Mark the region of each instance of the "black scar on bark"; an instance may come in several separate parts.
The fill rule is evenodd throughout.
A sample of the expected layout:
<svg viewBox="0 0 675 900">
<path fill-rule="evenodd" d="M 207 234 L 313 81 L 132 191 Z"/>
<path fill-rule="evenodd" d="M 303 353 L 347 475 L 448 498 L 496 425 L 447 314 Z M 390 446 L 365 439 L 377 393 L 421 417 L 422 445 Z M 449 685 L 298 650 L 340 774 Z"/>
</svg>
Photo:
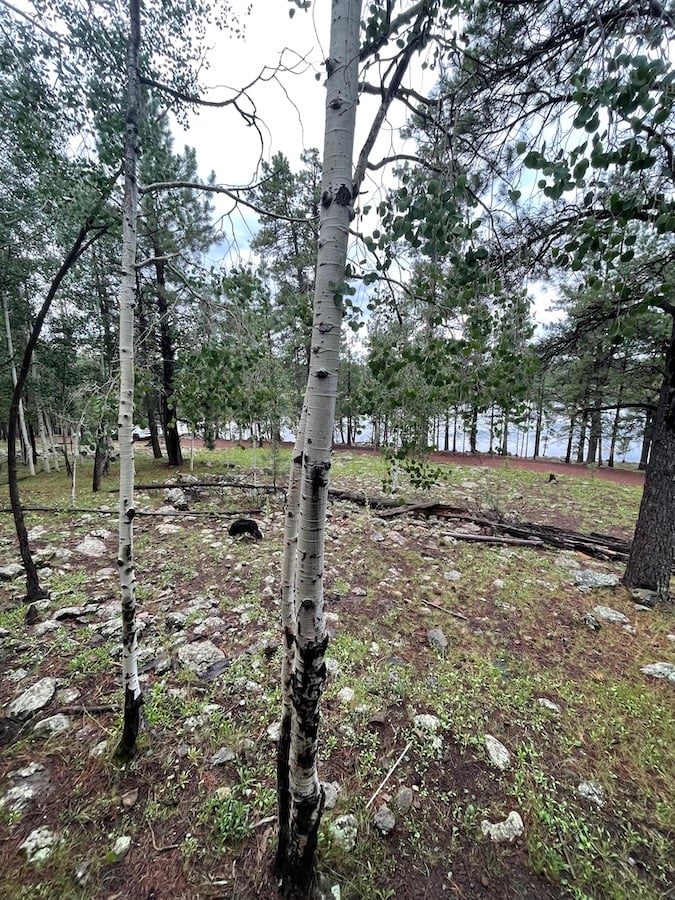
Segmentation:
<svg viewBox="0 0 675 900">
<path fill-rule="evenodd" d="M 334 197 L 335 202 L 343 207 L 347 207 L 351 205 L 353 199 L 352 194 L 352 190 L 342 183 Z"/>
<path fill-rule="evenodd" d="M 141 693 L 136 697 L 131 689 L 125 688 L 123 735 L 120 742 L 115 752 L 115 758 L 122 762 L 129 760 L 133 754 L 140 728 L 141 712 L 141 708 L 143 704 L 143 697 Z"/>
</svg>

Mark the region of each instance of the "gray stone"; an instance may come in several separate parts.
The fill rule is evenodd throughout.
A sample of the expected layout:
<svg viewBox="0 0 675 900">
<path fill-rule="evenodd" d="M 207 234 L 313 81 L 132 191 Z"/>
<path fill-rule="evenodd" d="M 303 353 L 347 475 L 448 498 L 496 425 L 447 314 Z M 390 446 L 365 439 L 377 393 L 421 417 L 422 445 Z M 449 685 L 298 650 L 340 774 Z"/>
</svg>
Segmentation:
<svg viewBox="0 0 675 900">
<path fill-rule="evenodd" d="M 593 780 L 581 782 L 577 787 L 577 793 L 579 797 L 592 803 L 600 808 L 604 807 L 606 800 L 606 795 L 604 790 L 600 784 Z"/>
<path fill-rule="evenodd" d="M 600 605 L 593 608 L 593 613 L 598 617 L 613 624 L 629 624 L 629 619 L 624 614 L 609 607 Z"/>
<path fill-rule="evenodd" d="M 8 715 L 12 716 L 27 717 L 33 713 L 43 708 L 51 701 L 56 689 L 56 678 L 46 677 L 38 681 L 12 702 L 8 708 Z"/>
<path fill-rule="evenodd" d="M 165 497 L 166 502 L 172 505 L 176 510 L 187 510 L 189 507 L 189 503 L 188 498 L 184 491 L 180 488 L 172 488 L 166 492 Z"/>
<path fill-rule="evenodd" d="M 373 825 L 383 835 L 387 835 L 395 828 L 396 822 L 394 815 L 389 808 L 385 804 L 379 808 L 373 819 Z"/>
<path fill-rule="evenodd" d="M 337 698 L 340 703 L 344 705 L 347 705 L 353 701 L 355 694 L 354 690 L 349 687 L 344 687 L 337 693 Z"/>
<path fill-rule="evenodd" d="M 375 542 L 382 542 L 385 540 L 385 536 L 380 532 L 373 532 L 371 535 L 371 540 Z"/>
<path fill-rule="evenodd" d="M 510 754 L 506 747 L 498 740 L 490 734 L 485 734 L 485 744 L 490 759 L 493 765 L 502 771 L 506 771 L 511 766 L 511 759 Z"/>
<path fill-rule="evenodd" d="M 423 731 L 434 733 L 440 727 L 440 719 L 434 715 L 428 714 L 419 714 L 414 717 L 414 723 L 415 727 Z"/>
<path fill-rule="evenodd" d="M 328 677 L 336 677 L 339 672 L 340 668 L 338 661 L 335 659 L 330 657 L 326 657 L 324 661 L 325 661 L 326 671 Z"/>
<path fill-rule="evenodd" d="M 404 815 L 408 813 L 412 807 L 414 800 L 414 793 L 412 789 L 406 786 L 401 786 L 395 798 L 395 803 L 399 811 Z"/>
<path fill-rule="evenodd" d="M 48 828 L 43 826 L 31 832 L 23 843 L 20 845 L 19 850 L 24 853 L 28 862 L 33 863 L 38 863 L 47 859 L 51 854 L 56 845 L 60 842 L 60 838 Z"/>
<path fill-rule="evenodd" d="M 156 529 L 160 535 L 170 535 L 179 533 L 183 531 L 183 528 L 179 525 L 172 523 L 168 522 L 164 522 L 159 524 Z"/>
<path fill-rule="evenodd" d="M 225 654 L 210 641 L 203 641 L 198 643 L 183 645 L 178 648 L 177 655 L 179 661 L 182 666 L 190 671 L 194 672 L 199 677 L 204 676 L 209 668 L 216 663 L 225 663 L 226 659 Z"/>
<path fill-rule="evenodd" d="M 69 718 L 63 714 L 56 714 L 56 715 L 46 718 L 36 723 L 32 731 L 37 735 L 48 736 L 56 735 L 68 731 L 71 724 Z"/>
<path fill-rule="evenodd" d="M 561 709 L 559 705 L 548 699 L 543 697 L 541 698 L 537 698 L 537 703 L 544 708 L 552 712 L 556 713 L 560 713 Z"/>
<path fill-rule="evenodd" d="M 358 826 L 356 817 L 352 814 L 348 814 L 337 817 L 330 825 L 330 831 L 334 841 L 339 846 L 346 852 L 353 852 L 356 843 L 358 832 Z"/>
<path fill-rule="evenodd" d="M 631 594 L 637 604 L 651 609 L 652 608 L 658 605 L 659 597 L 657 592 L 644 588 L 631 588 Z"/>
<path fill-rule="evenodd" d="M 456 582 L 462 579 L 462 575 L 459 571 L 455 570 L 450 570 L 443 573 L 443 578 L 448 581 Z"/>
<path fill-rule="evenodd" d="M 596 617 L 591 614 L 587 612 L 581 616 L 581 622 L 585 625 L 591 630 L 596 631 L 600 630 L 601 626 Z"/>
<path fill-rule="evenodd" d="M 274 743 L 278 743 L 280 738 L 281 730 L 281 722 L 275 722 L 268 726 L 266 730 L 267 735 L 270 742 Z"/>
<path fill-rule="evenodd" d="M 7 777 L 10 787 L 7 793 L 0 798 L 0 806 L 8 806 L 13 812 L 20 812 L 33 800 L 44 794 L 49 789 L 50 779 L 48 771 L 42 763 L 32 762 L 27 766 L 8 772 Z"/>
<path fill-rule="evenodd" d="M 448 641 L 441 628 L 435 628 L 427 631 L 427 639 L 430 646 L 434 649 L 442 653 L 448 648 Z"/>
<path fill-rule="evenodd" d="M 0 581 L 12 581 L 19 577 L 23 574 L 24 570 L 22 565 L 18 563 L 12 563 L 4 567 L 0 568 Z"/>
<path fill-rule="evenodd" d="M 612 587 L 618 584 L 619 580 L 619 575 L 601 573 L 594 570 L 578 570 L 575 576 L 575 583 L 581 592 L 585 592 L 596 589 L 607 587 Z"/>
<path fill-rule="evenodd" d="M 510 842 L 519 837 L 524 833 L 524 825 L 521 816 L 516 811 L 511 811 L 503 822 L 493 824 L 486 820 L 481 821 L 481 830 L 484 836 L 489 836 L 493 842 Z"/>
<path fill-rule="evenodd" d="M 127 835 L 118 837 L 113 846 L 111 853 L 114 862 L 118 862 L 123 860 L 126 856 L 131 848 L 132 838 Z"/>
<path fill-rule="evenodd" d="M 324 805 L 325 809 L 334 809 L 336 805 L 339 791 L 339 786 L 337 782 L 322 782 L 322 786 L 324 790 L 325 800 Z"/>
<path fill-rule="evenodd" d="M 648 664 L 640 669 L 641 673 L 657 678 L 669 680 L 675 682 L 675 664 L 664 662 L 658 662 L 656 663 Z"/>
<path fill-rule="evenodd" d="M 221 747 L 215 754 L 213 754 L 210 761 L 212 766 L 221 766 L 236 759 L 236 753 L 229 748 L 225 747 Z"/>
<path fill-rule="evenodd" d="M 22 680 L 28 675 L 28 671 L 22 668 L 21 668 L 11 671 L 6 674 L 6 680 L 13 683 L 17 683 Z"/>
<path fill-rule="evenodd" d="M 80 554 L 90 557 L 98 557 L 105 556 L 107 553 L 106 545 L 100 540 L 93 537 L 86 537 L 83 541 L 78 544 L 75 549 Z"/>
</svg>

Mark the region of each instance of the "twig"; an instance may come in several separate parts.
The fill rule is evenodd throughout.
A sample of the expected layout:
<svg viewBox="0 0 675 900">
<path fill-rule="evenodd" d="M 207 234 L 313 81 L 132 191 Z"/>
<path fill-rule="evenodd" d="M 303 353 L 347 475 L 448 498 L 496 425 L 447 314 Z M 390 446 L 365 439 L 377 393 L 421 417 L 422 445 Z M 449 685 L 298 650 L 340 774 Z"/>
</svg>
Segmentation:
<svg viewBox="0 0 675 900">
<path fill-rule="evenodd" d="M 152 844 L 155 851 L 159 852 L 163 852 L 176 849 L 179 849 L 181 845 L 179 843 L 162 846 L 161 847 L 157 845 L 153 828 L 149 817 L 145 817 L 151 834 Z"/>
<path fill-rule="evenodd" d="M 467 616 L 458 612 L 451 610 L 449 610 L 439 604 L 433 602 L 428 600 L 422 600 L 421 603 L 428 606 L 432 607 L 438 610 L 446 613 L 454 617 L 465 621 L 469 620 Z"/>
<path fill-rule="evenodd" d="M 276 820 L 276 816 L 269 816 L 265 818 L 255 823 L 251 826 L 255 829 L 274 823 Z"/>
<path fill-rule="evenodd" d="M 370 807 L 379 794 L 382 789 L 401 762 L 406 754 L 409 750 L 413 742 L 408 742 L 408 743 L 396 761 L 392 766 L 383 780 L 380 784 L 371 798 L 366 805 L 366 810 Z"/>
</svg>

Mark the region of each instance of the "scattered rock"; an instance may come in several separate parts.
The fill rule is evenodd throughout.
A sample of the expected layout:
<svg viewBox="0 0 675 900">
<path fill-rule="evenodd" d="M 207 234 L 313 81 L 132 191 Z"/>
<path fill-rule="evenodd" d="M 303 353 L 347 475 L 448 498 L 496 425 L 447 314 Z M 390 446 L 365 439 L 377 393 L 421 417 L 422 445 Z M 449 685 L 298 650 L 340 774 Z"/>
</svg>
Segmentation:
<svg viewBox="0 0 675 900">
<path fill-rule="evenodd" d="M 69 730 L 71 725 L 70 720 L 65 714 L 57 714 L 44 719 L 35 724 L 33 731 L 36 735 L 43 735 L 50 736 L 65 732 Z"/>
<path fill-rule="evenodd" d="M 556 713 L 560 713 L 561 709 L 559 705 L 548 699 L 543 697 L 541 698 L 537 698 L 537 703 L 544 708 L 552 712 Z"/>
<path fill-rule="evenodd" d="M 177 488 L 172 488 L 165 493 L 165 501 L 173 506 L 177 510 L 189 510 L 189 504 L 188 497 L 182 489 L 175 487 Z"/>
<path fill-rule="evenodd" d="M 420 730 L 433 733 L 436 732 L 440 725 L 440 719 L 434 715 L 428 714 L 419 714 L 414 717 L 414 726 Z"/>
<path fill-rule="evenodd" d="M 658 605 L 659 599 L 658 593 L 649 589 L 643 588 L 631 588 L 631 593 L 637 604 L 651 609 Z"/>
<path fill-rule="evenodd" d="M 577 794 L 580 798 L 588 801 L 600 808 L 604 807 L 606 802 L 606 795 L 604 789 L 597 781 L 590 780 L 581 782 L 577 787 Z"/>
<path fill-rule="evenodd" d="M 488 754 L 493 765 L 502 771 L 506 771 L 511 766 L 511 759 L 509 751 L 503 744 L 490 734 L 485 734 L 485 743 Z"/>
<path fill-rule="evenodd" d="M 648 664 L 640 669 L 641 673 L 660 679 L 665 679 L 675 682 L 675 664 L 664 662 L 658 662 L 656 663 Z"/>
<path fill-rule="evenodd" d="M 236 759 L 236 753 L 227 747 L 221 747 L 211 758 L 210 762 L 212 766 L 221 766 Z"/>
<path fill-rule="evenodd" d="M 328 677 L 336 677 L 339 672 L 340 668 L 339 664 L 337 660 L 331 657 L 326 657 L 324 661 L 325 661 L 326 670 Z"/>
<path fill-rule="evenodd" d="M 618 584 L 619 580 L 619 575 L 602 573 L 593 570 L 585 569 L 587 570 L 579 570 L 575 575 L 575 583 L 581 592 L 585 592 L 596 589 L 607 587 L 612 587 Z"/>
<path fill-rule="evenodd" d="M 395 829 L 396 821 L 394 816 L 389 808 L 385 805 L 381 806 L 373 818 L 373 824 L 383 836 L 385 836 Z"/>
<path fill-rule="evenodd" d="M 338 692 L 337 697 L 338 701 L 342 704 L 347 705 L 353 701 L 355 694 L 354 690 L 349 687 L 344 687 Z"/>
<path fill-rule="evenodd" d="M 37 863 L 42 862 L 48 858 L 51 854 L 56 845 L 60 842 L 60 838 L 47 827 L 40 827 L 30 833 L 24 842 L 20 845 L 19 850 L 25 854 L 28 863 Z"/>
<path fill-rule="evenodd" d="M 7 805 L 13 812 L 20 812 L 33 800 L 44 794 L 49 789 L 50 781 L 49 772 L 42 763 L 32 762 L 27 766 L 8 772 L 7 779 L 11 786 L 6 794 L 0 798 L 0 806 Z"/>
<path fill-rule="evenodd" d="M 462 575 L 459 571 L 455 570 L 450 570 L 443 573 L 443 578 L 448 581 L 456 582 L 462 579 Z"/>
<path fill-rule="evenodd" d="M 324 804 L 324 809 L 331 809 L 335 808 L 339 791 L 339 784 L 336 782 L 322 782 L 322 786 L 324 790 L 325 799 Z"/>
<path fill-rule="evenodd" d="M 412 789 L 406 786 L 401 786 L 395 798 L 395 803 L 400 813 L 404 815 L 408 813 L 412 807 L 414 800 L 414 793 Z"/>
<path fill-rule="evenodd" d="M 270 742 L 274 743 L 278 743 L 280 738 L 281 730 L 281 722 L 275 722 L 268 726 L 266 730 L 267 735 Z"/>
<path fill-rule="evenodd" d="M 8 708 L 8 714 L 11 716 L 28 717 L 33 713 L 45 707 L 51 701 L 56 689 L 56 678 L 46 677 L 41 679 L 32 686 L 12 702 Z"/>
<path fill-rule="evenodd" d="M 116 840 L 111 852 L 112 862 L 120 862 L 126 857 L 131 847 L 132 840 L 130 836 L 126 835 L 125 836 L 121 836 Z"/>
<path fill-rule="evenodd" d="M 12 581 L 19 577 L 23 574 L 24 570 L 22 565 L 18 563 L 12 563 L 4 567 L 0 568 L 0 581 Z"/>
<path fill-rule="evenodd" d="M 511 811 L 503 822 L 493 824 L 486 820 L 481 821 L 481 830 L 484 836 L 489 836 L 493 842 L 510 842 L 519 837 L 524 833 L 524 825 L 521 816 L 516 811 Z"/>
<path fill-rule="evenodd" d="M 430 646 L 434 649 L 442 653 L 447 649 L 448 641 L 441 628 L 435 628 L 429 630 L 427 633 L 427 639 Z"/>
<path fill-rule="evenodd" d="M 594 631 L 600 631 L 601 626 L 596 617 L 590 613 L 586 613 L 582 615 L 581 620 L 582 624 L 586 625 L 587 628 Z"/>
<path fill-rule="evenodd" d="M 611 623 L 620 624 L 628 624 L 630 620 L 622 613 L 606 606 L 599 605 L 599 606 L 594 607 L 593 612 L 595 616 Z"/>
<path fill-rule="evenodd" d="M 330 825 L 330 831 L 335 842 L 338 845 L 346 852 L 352 852 L 355 848 L 358 832 L 357 818 L 352 814 L 347 814 L 337 817 Z"/>
<path fill-rule="evenodd" d="M 385 540 L 385 536 L 380 532 L 373 532 L 371 535 L 371 540 L 375 542 L 382 542 Z"/>
<path fill-rule="evenodd" d="M 227 664 L 226 658 L 224 653 L 210 641 L 202 641 L 191 644 L 183 645 L 178 648 L 177 655 L 179 661 L 182 666 L 195 674 L 199 677 L 204 677 L 211 666 L 220 663 Z"/>
<path fill-rule="evenodd" d="M 121 796 L 121 800 L 122 806 L 125 810 L 129 810 L 133 808 L 137 802 L 139 795 L 139 790 L 137 787 L 126 792 Z"/>
<path fill-rule="evenodd" d="M 75 547 L 77 553 L 90 557 L 101 557 L 107 555 L 107 548 L 103 541 L 93 537 L 87 537 Z"/>
</svg>

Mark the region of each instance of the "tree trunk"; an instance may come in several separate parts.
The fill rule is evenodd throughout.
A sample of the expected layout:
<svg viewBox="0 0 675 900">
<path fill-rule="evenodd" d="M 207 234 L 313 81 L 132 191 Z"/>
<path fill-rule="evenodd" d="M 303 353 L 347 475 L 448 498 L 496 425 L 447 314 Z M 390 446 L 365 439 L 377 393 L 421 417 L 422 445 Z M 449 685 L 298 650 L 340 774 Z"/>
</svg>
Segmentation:
<svg viewBox="0 0 675 900">
<path fill-rule="evenodd" d="M 570 420 L 568 438 L 566 450 L 565 461 L 566 464 L 570 464 L 571 460 L 574 432 L 576 421 L 576 416 L 571 416 Z"/>
<path fill-rule="evenodd" d="M 358 89 L 359 32 L 361 0 L 333 0 L 330 49 L 327 65 L 327 94 L 320 230 L 317 258 L 310 363 L 305 399 L 304 445 L 302 449 L 302 473 L 296 547 L 286 546 L 286 554 L 293 554 L 295 574 L 292 607 L 297 618 L 291 678 L 292 701 L 288 758 L 288 810 L 280 808 L 280 836 L 284 834 L 284 846 L 280 843 L 276 862 L 282 876 L 283 896 L 289 900 L 302 900 L 313 895 L 315 879 L 314 862 L 324 798 L 317 770 L 319 704 L 326 671 L 324 657 L 327 641 L 323 603 L 323 566 L 328 485 L 337 390 L 342 312 L 341 292 L 344 284 L 349 228 L 352 216 L 355 186 L 352 163 Z M 291 634 L 285 634 L 286 646 L 291 641 Z"/>
<path fill-rule="evenodd" d="M 638 466 L 638 470 L 646 470 L 651 454 L 654 425 L 654 414 L 651 410 L 647 410 L 646 414 L 640 460 Z"/>
<path fill-rule="evenodd" d="M 469 437 L 470 443 L 470 453 L 477 453 L 477 424 L 478 410 L 476 406 L 472 404 L 471 409 L 471 413 Z"/>
<path fill-rule="evenodd" d="M 36 476 L 26 425 L 24 413 L 23 402 L 21 398 L 19 398 L 18 412 L 20 433 L 21 437 L 22 445 L 25 449 L 25 457 L 29 470 L 31 476 Z M 5 294 L 3 291 L 2 299 L 8 351 L 13 386 L 16 388 L 17 380 L 17 376 L 8 306 Z"/>
<path fill-rule="evenodd" d="M 26 572 L 27 592 L 25 600 L 29 602 L 46 597 L 46 592 L 40 588 L 37 570 L 32 556 L 19 493 L 16 459 L 16 444 L 18 417 L 21 393 L 27 380 L 33 353 L 52 302 L 64 277 L 88 245 L 84 243 L 92 226 L 88 221 L 81 229 L 52 283 L 40 310 L 34 321 L 11 398 L 8 421 L 8 440 L 7 453 L 9 494 L 21 555 Z M 103 233 L 102 229 L 98 232 L 97 237 Z"/>
<path fill-rule="evenodd" d="M 157 287 L 157 301 L 159 314 L 160 344 L 162 364 L 161 420 L 164 430 L 164 436 L 168 462 L 172 466 L 181 466 L 183 462 L 174 398 L 175 365 L 172 329 L 169 320 L 169 307 L 164 273 L 165 263 L 161 261 L 155 263 Z M 154 242 L 153 249 L 157 260 L 163 256 L 163 249 Z"/>
<path fill-rule="evenodd" d="M 148 399 L 147 408 L 148 427 L 150 434 L 150 441 L 153 452 L 153 459 L 162 459 L 162 452 L 159 440 L 157 423 L 155 415 L 154 396 L 152 396 Z M 194 439 L 194 431 L 193 433 L 193 441 Z"/>
<path fill-rule="evenodd" d="M 118 565 L 120 580 L 122 612 L 122 668 L 124 695 L 124 712 L 123 731 L 117 753 L 122 759 L 130 756 L 134 749 L 139 729 L 142 698 L 137 666 L 137 642 L 134 560 L 133 556 L 134 476 L 133 416 L 134 408 L 134 312 L 136 289 L 136 263 L 138 188 L 137 183 L 138 133 L 140 114 L 140 85 L 138 67 L 140 43 L 140 0 L 130 0 L 129 15 L 129 34 L 127 50 L 127 106 L 125 126 L 124 193 L 122 223 L 119 334 L 120 385 L 118 428 L 120 460 Z"/>
<path fill-rule="evenodd" d="M 658 404 L 654 418 L 651 454 L 647 468 L 640 510 L 629 558 L 623 581 L 629 587 L 645 588 L 655 591 L 660 601 L 668 599 L 675 547 L 675 317 L 672 332 L 666 356 L 665 369 Z"/>
</svg>

